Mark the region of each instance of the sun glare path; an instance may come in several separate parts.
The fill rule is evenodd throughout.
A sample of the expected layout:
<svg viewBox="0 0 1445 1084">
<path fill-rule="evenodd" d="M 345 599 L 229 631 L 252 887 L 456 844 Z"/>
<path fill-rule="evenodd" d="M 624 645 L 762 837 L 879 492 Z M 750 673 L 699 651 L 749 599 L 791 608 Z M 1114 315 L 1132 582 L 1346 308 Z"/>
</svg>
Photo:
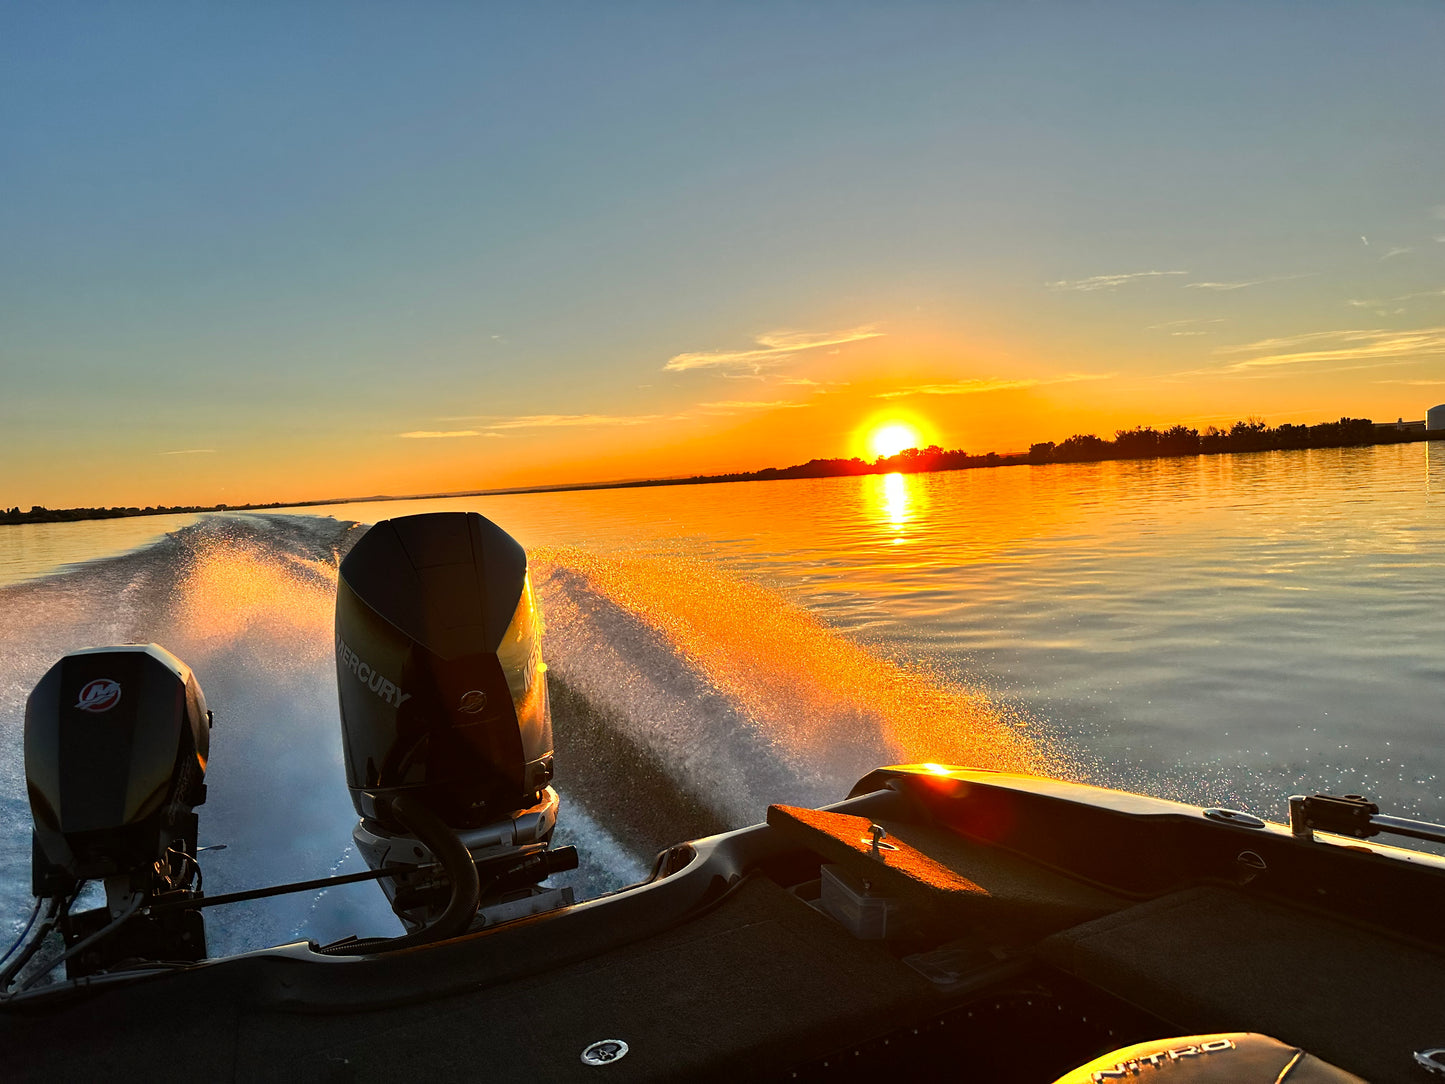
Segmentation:
<svg viewBox="0 0 1445 1084">
<path fill-rule="evenodd" d="M 986 693 L 876 655 L 825 626 L 817 617 L 762 586 L 734 578 L 701 562 L 671 558 L 607 557 L 570 549 L 546 549 L 534 557 L 582 572 L 606 596 L 662 632 L 681 653 L 695 662 L 717 688 L 732 697 L 783 746 L 807 757 L 867 744 L 870 730 L 892 749 L 890 756 L 1044 774 L 1058 774 L 1058 760 L 1025 730 L 1022 721 L 992 701 Z"/>
<path fill-rule="evenodd" d="M 911 517 L 911 505 L 908 482 L 902 473 L 890 473 L 883 478 L 883 511 L 890 524 L 894 527 L 902 527 Z M 895 537 L 895 542 L 901 541 Z"/>
<path fill-rule="evenodd" d="M 920 438 L 917 431 L 911 426 L 901 423 L 896 423 L 883 426 L 873 432 L 869 440 L 870 448 L 876 456 L 890 457 L 904 450 L 920 446 Z"/>
</svg>

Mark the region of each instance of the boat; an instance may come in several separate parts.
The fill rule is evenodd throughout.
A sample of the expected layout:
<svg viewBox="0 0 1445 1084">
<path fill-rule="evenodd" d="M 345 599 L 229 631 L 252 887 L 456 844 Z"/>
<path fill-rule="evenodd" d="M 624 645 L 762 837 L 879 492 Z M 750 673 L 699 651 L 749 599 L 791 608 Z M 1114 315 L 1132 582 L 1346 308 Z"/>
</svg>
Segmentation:
<svg viewBox="0 0 1445 1084">
<path fill-rule="evenodd" d="M 0 965 L 0 1041 L 8 1051 L 6 1079 L 425 1080 L 552 1081 L 697 1080 L 1238 1081 L 1424 1081 L 1445 1072 L 1445 857 L 1379 842 L 1381 834 L 1445 843 L 1445 827 L 1387 815 L 1360 795 L 1289 797 L 1285 823 L 1061 780 L 934 763 L 880 767 L 824 808 L 770 805 L 752 826 L 667 847 L 644 882 L 580 903 L 546 880 L 577 863 L 573 850 L 550 842 L 559 813 L 540 623 L 520 545 L 475 512 L 383 520 L 343 560 L 338 588 L 336 654 L 345 761 L 367 873 L 207 897 L 196 847 L 212 718 L 195 674 L 159 645 L 129 645 L 67 654 L 37 685 L 26 707 L 26 772 L 35 827 L 32 927 Z M 293 943 L 217 959 L 205 953 L 205 918 L 240 900 L 362 879 L 378 880 L 405 932 L 393 938 Z M 69 911 L 84 881 L 104 883 L 106 904 L 78 915 Z"/>
</svg>

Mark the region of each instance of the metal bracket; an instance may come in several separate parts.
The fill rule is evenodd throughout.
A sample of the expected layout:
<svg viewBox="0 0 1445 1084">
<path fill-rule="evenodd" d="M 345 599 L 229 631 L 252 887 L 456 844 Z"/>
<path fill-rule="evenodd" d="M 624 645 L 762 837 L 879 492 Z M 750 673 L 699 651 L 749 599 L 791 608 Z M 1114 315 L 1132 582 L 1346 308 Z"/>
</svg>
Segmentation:
<svg viewBox="0 0 1445 1084">
<path fill-rule="evenodd" d="M 1311 841 L 1316 830 L 1363 839 L 1387 833 L 1436 842 L 1445 843 L 1445 825 L 1380 814 L 1378 805 L 1358 795 L 1316 795 L 1312 796 L 1293 795 L 1289 799 L 1290 829 L 1297 838 Z"/>
</svg>

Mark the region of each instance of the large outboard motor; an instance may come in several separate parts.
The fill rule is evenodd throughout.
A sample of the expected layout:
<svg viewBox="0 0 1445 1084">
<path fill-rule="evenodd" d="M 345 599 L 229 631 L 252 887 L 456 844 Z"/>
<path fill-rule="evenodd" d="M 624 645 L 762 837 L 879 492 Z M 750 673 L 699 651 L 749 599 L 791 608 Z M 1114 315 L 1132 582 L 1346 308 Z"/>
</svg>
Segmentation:
<svg viewBox="0 0 1445 1084">
<path fill-rule="evenodd" d="M 188 896 L 196 866 L 197 806 L 205 801 L 210 718 L 200 686 L 187 666 L 163 648 L 153 644 L 90 649 L 67 654 L 46 673 L 27 699 L 24 728 L 24 762 L 35 830 L 32 871 L 34 895 L 69 901 L 84 880 L 104 880 L 108 907 L 74 916 L 60 915 L 57 920 L 72 948 L 100 929 L 159 898 Z M 206 951 L 198 913 L 178 914 L 171 921 L 128 921 L 125 937 L 109 937 L 90 955 L 66 960 L 72 976 L 97 970 L 129 949 L 173 959 L 200 959 Z"/>
<path fill-rule="evenodd" d="M 529 580 L 525 551 L 505 531 L 476 513 L 436 513 L 385 520 L 370 528 L 341 563 L 337 593 L 335 649 L 347 780 L 361 823 L 353 835 L 372 867 L 432 863 L 432 849 L 404 810 L 422 808 L 456 833 L 497 890 L 541 879 L 576 856 L 547 851 L 559 801 L 549 785 L 553 771 L 552 727 L 540 644 L 543 627 Z M 392 877 L 382 882 L 397 912 L 409 926 L 423 926 L 438 913 L 442 900 L 424 875 Z M 521 858 L 533 858 L 521 873 L 512 869 Z"/>
</svg>

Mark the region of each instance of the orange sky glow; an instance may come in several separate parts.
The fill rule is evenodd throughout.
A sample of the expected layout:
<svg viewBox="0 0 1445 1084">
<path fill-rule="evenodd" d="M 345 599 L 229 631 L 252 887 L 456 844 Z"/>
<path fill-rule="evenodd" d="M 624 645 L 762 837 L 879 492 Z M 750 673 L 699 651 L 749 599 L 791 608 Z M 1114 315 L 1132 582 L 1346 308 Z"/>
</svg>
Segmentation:
<svg viewBox="0 0 1445 1084">
<path fill-rule="evenodd" d="M 1445 394 L 1445 69 L 1428 49 L 1445 27 L 1432 5 L 1365 6 L 1302 20 L 1290 9 L 1214 3 L 1143 10 L 1134 5 L 880 5 L 821 20 L 822 6 L 740 8 L 718 18 L 642 0 L 635 26 L 603 10 L 550 14 L 460 7 L 428 19 L 322 2 L 307 20 L 270 7 L 198 10 L 188 21 L 93 10 L 86 33 L 36 7 L 0 41 L 8 161 L 2 172 L 0 507 L 245 503 L 451 492 L 745 471 L 835 457 L 875 458 L 878 429 L 905 424 L 926 444 L 979 454 L 1144 425 L 1418 419 Z"/>
</svg>

